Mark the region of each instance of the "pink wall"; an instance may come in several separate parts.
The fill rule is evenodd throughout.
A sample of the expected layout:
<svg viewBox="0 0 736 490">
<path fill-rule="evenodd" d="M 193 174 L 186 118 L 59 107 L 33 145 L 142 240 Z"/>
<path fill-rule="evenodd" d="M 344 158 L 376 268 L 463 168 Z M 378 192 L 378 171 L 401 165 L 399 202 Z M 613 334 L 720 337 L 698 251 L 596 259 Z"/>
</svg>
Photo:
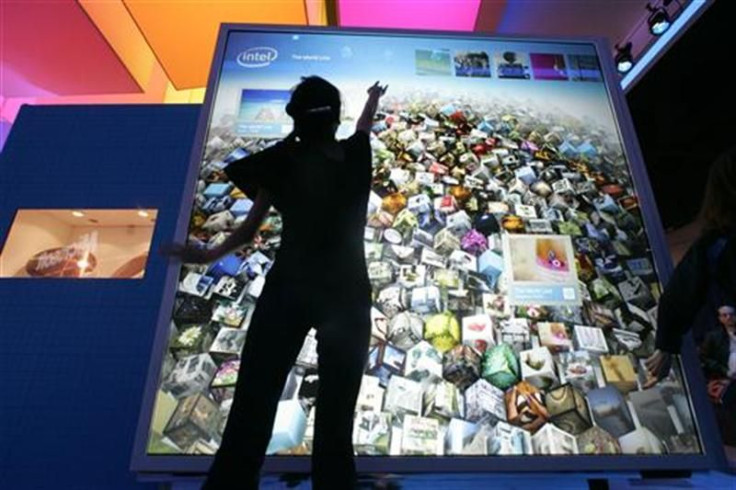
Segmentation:
<svg viewBox="0 0 736 490">
<path fill-rule="evenodd" d="M 372 27 L 410 29 L 424 29 L 462 31 L 474 31 L 475 25 L 481 0 L 432 0 L 428 1 L 406 0 L 341 0 L 338 5 L 339 25 L 347 27 Z"/>
</svg>

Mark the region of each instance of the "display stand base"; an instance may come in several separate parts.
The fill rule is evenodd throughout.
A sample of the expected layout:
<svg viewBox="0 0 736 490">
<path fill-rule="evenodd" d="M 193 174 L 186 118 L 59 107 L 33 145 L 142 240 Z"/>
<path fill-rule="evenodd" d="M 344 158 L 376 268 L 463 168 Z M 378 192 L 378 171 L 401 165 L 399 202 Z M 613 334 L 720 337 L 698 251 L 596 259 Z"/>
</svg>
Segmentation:
<svg viewBox="0 0 736 490">
<path fill-rule="evenodd" d="M 387 475 L 380 474 L 372 475 L 374 474 L 367 475 L 363 474 L 359 476 L 358 489 L 393 490 L 397 490 L 401 489 L 400 478 L 398 475 L 387 474 Z M 285 484 L 286 488 L 294 488 L 309 480 L 311 474 L 305 473 L 285 473 L 278 480 Z"/>
<path fill-rule="evenodd" d="M 651 471 L 644 471 L 640 472 L 642 480 L 663 480 L 661 479 L 673 480 L 688 479 L 692 477 L 692 471 L 688 470 L 653 470 Z"/>
<path fill-rule="evenodd" d="M 401 481 L 402 477 L 395 474 L 382 474 L 368 475 L 360 474 L 357 490 L 400 490 L 402 487 Z M 279 476 L 269 475 L 264 477 L 262 481 L 262 485 L 268 488 L 284 488 L 288 489 L 295 488 L 310 488 L 308 481 L 311 475 L 308 473 L 287 473 Z M 193 478 L 189 479 L 185 478 L 168 482 L 162 483 L 160 488 L 167 490 L 199 490 L 204 480 L 203 476 L 201 479 Z"/>
<path fill-rule="evenodd" d="M 692 477 L 692 472 L 687 470 L 655 470 L 653 471 L 644 471 L 640 472 L 641 480 L 636 480 L 636 487 L 645 487 L 649 484 L 659 486 L 665 484 L 670 480 L 673 484 L 680 480 L 685 480 Z M 609 480 L 606 478 L 587 478 L 588 490 L 610 490 Z"/>
<path fill-rule="evenodd" d="M 588 486 L 588 490 L 609 490 L 609 484 L 608 479 L 604 478 L 589 478 L 587 480 Z"/>
<path fill-rule="evenodd" d="M 555 488 L 585 488 L 586 481 L 588 490 L 633 490 L 685 488 L 733 488 L 736 480 L 732 476 L 718 473 L 693 473 L 689 471 L 672 470 L 668 471 L 615 472 L 587 473 L 558 473 L 527 475 L 512 474 L 474 473 L 401 474 L 387 473 L 360 474 L 357 490 L 391 490 L 412 489 L 437 490 L 450 488 L 455 489 L 479 489 L 496 488 L 500 489 Z M 264 474 L 261 482 L 264 489 L 282 490 L 289 489 L 299 490 L 311 488 L 309 473 Z M 172 481 L 162 483 L 160 489 L 173 490 L 199 490 L 203 482 L 203 476 L 199 478 L 179 476 Z"/>
</svg>

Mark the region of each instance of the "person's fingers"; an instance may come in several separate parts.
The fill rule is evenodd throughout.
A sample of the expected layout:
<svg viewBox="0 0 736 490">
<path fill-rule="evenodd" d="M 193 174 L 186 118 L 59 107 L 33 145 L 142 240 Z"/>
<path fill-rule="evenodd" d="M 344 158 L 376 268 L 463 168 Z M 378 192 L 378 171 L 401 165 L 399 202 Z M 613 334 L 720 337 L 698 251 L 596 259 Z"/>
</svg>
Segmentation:
<svg viewBox="0 0 736 490">
<path fill-rule="evenodd" d="M 658 358 L 651 360 L 650 364 L 649 365 L 649 370 L 652 371 L 657 371 L 661 368 L 662 364 L 662 360 Z"/>
<path fill-rule="evenodd" d="M 657 363 L 656 365 L 647 368 L 648 372 L 648 376 L 647 379 L 643 385 L 643 389 L 648 389 L 654 386 L 665 377 L 666 377 L 669 372 L 669 367 L 661 363 Z"/>
<path fill-rule="evenodd" d="M 669 371 L 666 365 L 660 360 L 650 366 L 648 370 L 650 375 L 654 377 L 658 380 L 664 377 Z"/>
<path fill-rule="evenodd" d="M 645 363 L 646 368 L 650 371 L 652 371 L 659 362 L 659 357 L 657 353 L 655 353 L 646 360 Z"/>
<path fill-rule="evenodd" d="M 657 365 L 655 373 L 658 379 L 659 380 L 663 379 L 669 375 L 671 369 L 672 363 L 671 358 L 667 356 Z"/>
<path fill-rule="evenodd" d="M 659 382 L 659 378 L 656 376 L 649 376 L 647 380 L 643 385 L 643 389 L 648 389 L 654 386 Z"/>
<path fill-rule="evenodd" d="M 717 380 L 713 380 L 707 384 L 707 388 L 708 394 L 711 399 L 715 401 L 719 401 L 722 395 L 725 390 L 725 385 Z"/>
<path fill-rule="evenodd" d="M 657 370 L 656 366 L 647 366 L 647 374 L 649 374 L 649 376 L 656 376 L 657 374 Z"/>
<path fill-rule="evenodd" d="M 715 392 L 718 398 L 720 399 L 725 392 L 728 385 L 726 383 L 720 382 L 719 382 L 716 387 L 716 391 Z"/>
<path fill-rule="evenodd" d="M 660 363 L 656 363 L 658 364 L 654 364 L 650 367 L 648 369 L 649 374 L 653 376 L 658 377 L 662 367 Z"/>
<path fill-rule="evenodd" d="M 654 367 L 658 367 L 662 365 L 662 363 L 666 362 L 667 358 L 667 354 L 657 350 L 647 359 L 646 363 Z"/>
</svg>

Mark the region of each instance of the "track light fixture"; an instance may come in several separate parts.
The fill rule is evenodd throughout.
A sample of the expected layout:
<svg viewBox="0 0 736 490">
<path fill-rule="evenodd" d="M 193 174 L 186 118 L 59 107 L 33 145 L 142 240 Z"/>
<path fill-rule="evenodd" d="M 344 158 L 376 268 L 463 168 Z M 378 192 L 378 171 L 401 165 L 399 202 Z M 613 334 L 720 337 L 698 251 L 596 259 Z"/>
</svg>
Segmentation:
<svg viewBox="0 0 736 490">
<path fill-rule="evenodd" d="M 619 73 L 625 73 L 629 71 L 633 66 L 633 58 L 631 52 L 632 46 L 632 42 L 628 42 L 622 46 L 616 45 L 617 55 L 616 53 L 615 59 L 616 67 Z"/>
<path fill-rule="evenodd" d="M 650 31 L 653 35 L 657 36 L 661 35 L 668 30 L 671 25 L 671 19 L 666 9 L 666 7 L 670 4 L 672 0 L 664 0 L 661 6 L 655 7 L 648 3 L 646 6 L 650 13 L 647 22 Z"/>
</svg>

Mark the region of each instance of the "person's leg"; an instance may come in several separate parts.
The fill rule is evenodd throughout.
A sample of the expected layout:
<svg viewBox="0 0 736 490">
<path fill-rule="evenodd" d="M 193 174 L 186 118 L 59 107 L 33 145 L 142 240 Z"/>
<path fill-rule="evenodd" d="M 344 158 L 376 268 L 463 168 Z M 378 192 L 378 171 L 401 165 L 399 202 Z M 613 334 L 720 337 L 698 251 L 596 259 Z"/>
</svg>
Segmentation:
<svg viewBox="0 0 736 490">
<path fill-rule="evenodd" d="M 723 442 L 725 445 L 736 446 L 736 381 L 732 380 L 726 389 L 722 397 L 723 419 L 721 430 Z"/>
<path fill-rule="evenodd" d="M 307 330 L 301 310 L 287 290 L 271 283 L 260 297 L 250 325 L 241 358 L 241 363 L 233 402 L 221 443 L 202 490 L 223 490 L 228 489 L 257 490 L 260 471 L 270 437 L 278 403 L 285 381 L 302 345 Z"/>
<path fill-rule="evenodd" d="M 344 303 L 336 307 L 337 311 L 329 313 L 327 320 L 318 326 L 317 343 L 319 359 L 318 372 L 319 378 L 312 463 L 313 490 L 353 490 L 356 477 L 352 439 L 354 412 L 363 372 L 365 368 L 370 337 L 370 320 L 369 305 L 353 306 Z"/>
</svg>

